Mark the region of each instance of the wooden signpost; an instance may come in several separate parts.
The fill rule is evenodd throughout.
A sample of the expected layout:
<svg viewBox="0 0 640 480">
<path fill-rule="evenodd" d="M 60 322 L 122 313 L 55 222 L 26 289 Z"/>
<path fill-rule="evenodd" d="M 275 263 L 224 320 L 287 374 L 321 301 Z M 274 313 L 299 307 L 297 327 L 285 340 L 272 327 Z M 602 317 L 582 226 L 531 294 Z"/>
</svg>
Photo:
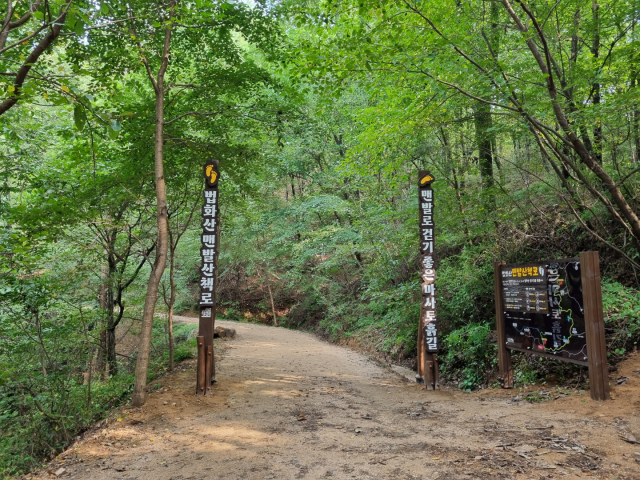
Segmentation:
<svg viewBox="0 0 640 480">
<path fill-rule="evenodd" d="M 203 192 L 204 202 L 202 209 L 202 218 L 201 251 L 202 265 L 200 269 L 199 326 L 199 333 L 197 339 L 197 372 L 196 395 L 206 395 L 211 393 L 211 386 L 215 381 L 215 365 L 213 345 L 213 339 L 216 308 L 217 263 L 219 251 L 219 234 L 220 230 L 219 217 L 219 201 L 218 192 L 219 170 L 217 161 L 208 161 L 203 168 L 205 180 L 205 188 Z"/>
<path fill-rule="evenodd" d="M 591 398 L 596 401 L 610 399 L 599 264 L 598 252 L 582 252 L 579 258 L 575 258 L 507 265 L 503 262 L 494 262 L 494 276 L 500 381 L 503 388 L 512 388 L 514 383 L 511 359 L 511 350 L 515 350 L 577 364 L 588 366 Z"/>
<path fill-rule="evenodd" d="M 435 178 L 427 171 L 420 171 L 418 175 L 420 248 L 421 258 L 421 303 L 420 324 L 418 334 L 418 369 L 417 382 L 424 382 L 426 388 L 437 389 L 439 380 L 438 365 L 438 332 L 436 314 L 435 280 L 436 276 L 434 255 L 435 229 L 433 213 L 434 203 L 434 197 L 431 185 Z"/>
</svg>

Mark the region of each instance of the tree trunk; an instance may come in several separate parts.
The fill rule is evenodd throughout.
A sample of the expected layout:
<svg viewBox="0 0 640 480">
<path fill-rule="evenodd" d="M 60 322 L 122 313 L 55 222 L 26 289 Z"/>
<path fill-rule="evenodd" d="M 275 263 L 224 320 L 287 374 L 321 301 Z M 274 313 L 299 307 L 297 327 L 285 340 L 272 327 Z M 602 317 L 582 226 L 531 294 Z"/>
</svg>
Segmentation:
<svg viewBox="0 0 640 480">
<path fill-rule="evenodd" d="M 42 335 L 42 329 L 40 321 L 39 310 L 37 307 L 34 311 L 34 316 L 38 338 L 40 349 L 41 370 L 42 370 L 43 377 L 47 378 L 47 371 L 46 367 L 47 359 L 46 351 L 43 340 Z"/>
<path fill-rule="evenodd" d="M 173 237 L 170 229 L 169 231 L 170 268 L 170 293 L 168 313 L 168 339 L 169 355 L 168 370 L 173 372 L 174 366 L 174 346 L 173 323 L 173 317 L 176 294 L 176 286 L 174 273 L 175 257 L 175 247 L 173 241 Z"/>
<path fill-rule="evenodd" d="M 270 298 L 272 310 L 273 320 L 273 326 L 278 326 L 277 318 L 273 297 L 272 292 L 268 278 L 268 274 L 267 273 L 266 280 L 268 291 Z"/>
<path fill-rule="evenodd" d="M 600 38 L 600 33 L 599 6 L 597 1 L 593 1 L 592 7 L 594 26 L 594 34 L 592 48 L 592 54 L 595 62 L 599 62 Z M 601 164 L 603 160 L 602 153 L 602 126 L 598 110 L 596 110 L 596 115 L 597 115 L 593 132 L 593 138 L 594 140 L 593 151 L 596 161 Z M 598 109 L 601 102 L 601 86 L 599 81 L 595 81 L 592 87 L 593 91 L 593 105 Z"/>
<path fill-rule="evenodd" d="M 632 161 L 640 164 L 640 110 L 636 102 L 631 118 L 633 136 L 632 157 Z M 634 53 L 631 57 L 631 67 L 630 82 L 631 88 L 638 88 L 638 61 L 640 61 L 640 56 L 638 53 Z M 632 37 L 635 41 L 635 22 L 632 28 Z"/>
<path fill-rule="evenodd" d="M 166 266 L 168 253 L 168 218 L 166 188 L 163 166 L 163 152 L 164 140 L 163 136 L 164 118 L 164 76 L 168 63 L 171 29 L 166 29 L 162 65 L 155 81 L 148 69 L 150 78 L 154 87 L 156 99 L 155 112 L 155 135 L 154 150 L 157 214 L 157 237 L 156 256 L 148 282 L 143 313 L 142 324 L 136 366 L 134 388 L 132 395 L 132 406 L 137 407 L 144 405 L 146 398 L 146 389 L 153 321 L 159 285 Z"/>
<path fill-rule="evenodd" d="M 104 322 L 107 312 L 107 296 L 108 272 L 108 268 L 106 265 L 102 265 L 101 270 L 101 282 L 99 292 L 99 298 L 100 308 L 104 315 L 100 317 L 99 328 L 99 337 L 96 362 L 96 371 L 102 380 L 104 380 L 104 373 L 106 366 L 106 353 L 107 349 L 106 338 L 106 332 Z M 106 249 L 104 253 L 106 257 Z"/>
<path fill-rule="evenodd" d="M 490 131 L 492 124 L 490 106 L 483 102 L 477 102 L 475 106 L 475 115 L 474 115 L 476 135 L 476 140 L 478 151 L 478 158 L 483 190 L 485 191 L 485 197 L 491 205 L 495 202 L 492 190 L 494 183 L 493 173 L 492 134 Z"/>
<path fill-rule="evenodd" d="M 106 320 L 107 318 L 105 345 L 106 345 L 106 359 L 107 375 L 110 376 L 116 375 L 117 371 L 116 348 L 116 343 L 114 311 L 115 306 L 114 295 L 114 283 L 116 280 L 117 270 L 114 262 L 115 258 L 110 255 L 109 261 L 108 278 L 106 293 Z"/>
</svg>

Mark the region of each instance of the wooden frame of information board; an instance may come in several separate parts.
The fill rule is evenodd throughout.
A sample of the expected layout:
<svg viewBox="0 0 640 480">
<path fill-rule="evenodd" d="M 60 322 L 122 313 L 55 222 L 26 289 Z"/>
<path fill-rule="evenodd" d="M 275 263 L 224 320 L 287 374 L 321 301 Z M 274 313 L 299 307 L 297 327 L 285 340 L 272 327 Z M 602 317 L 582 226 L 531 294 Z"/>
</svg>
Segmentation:
<svg viewBox="0 0 640 480">
<path fill-rule="evenodd" d="M 435 281 L 436 277 L 435 258 L 434 192 L 431 186 L 435 178 L 429 171 L 418 171 L 419 219 L 419 235 L 421 274 L 421 304 L 418 337 L 418 374 L 415 379 L 420 383 L 424 383 L 426 388 L 437 389 L 439 384 L 438 352 L 438 327 L 436 313 L 436 292 Z"/>
<path fill-rule="evenodd" d="M 202 264 L 200 268 L 199 323 L 199 332 L 197 338 L 197 360 L 196 395 L 206 395 L 211 394 L 211 385 L 215 383 L 215 361 L 213 341 L 216 309 L 217 264 L 219 251 L 219 239 L 220 229 L 218 183 L 220 176 L 218 162 L 210 160 L 203 167 L 203 173 L 205 180 L 205 187 L 203 194 L 201 248 L 201 254 Z"/>
<path fill-rule="evenodd" d="M 607 362 L 601 287 L 601 282 L 598 252 L 581 252 L 579 259 L 566 259 L 553 261 L 547 263 L 572 261 L 579 262 L 582 298 L 584 314 L 586 345 L 586 360 L 578 358 L 571 358 L 544 352 L 510 346 L 507 336 L 505 317 L 506 304 L 503 294 L 502 271 L 505 262 L 501 261 L 494 262 L 494 276 L 496 319 L 496 326 L 498 341 L 498 363 L 500 375 L 500 383 L 503 388 L 513 388 L 514 383 L 511 350 L 519 351 L 560 361 L 588 366 L 590 386 L 590 395 L 593 400 L 600 401 L 610 399 Z M 519 265 L 509 265 L 509 267 L 516 267 Z"/>
</svg>

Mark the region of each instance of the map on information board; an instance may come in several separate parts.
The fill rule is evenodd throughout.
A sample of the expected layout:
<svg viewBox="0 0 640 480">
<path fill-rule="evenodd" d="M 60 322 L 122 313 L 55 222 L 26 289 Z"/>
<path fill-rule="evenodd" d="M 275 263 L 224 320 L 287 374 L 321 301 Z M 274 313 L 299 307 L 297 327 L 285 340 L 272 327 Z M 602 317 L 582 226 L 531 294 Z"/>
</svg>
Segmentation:
<svg viewBox="0 0 640 480">
<path fill-rule="evenodd" d="M 581 363 L 586 362 L 587 358 L 586 338 L 580 266 L 579 259 L 566 259 L 553 261 L 501 266 L 501 275 L 506 338 L 506 347 L 561 357 L 566 360 Z"/>
</svg>

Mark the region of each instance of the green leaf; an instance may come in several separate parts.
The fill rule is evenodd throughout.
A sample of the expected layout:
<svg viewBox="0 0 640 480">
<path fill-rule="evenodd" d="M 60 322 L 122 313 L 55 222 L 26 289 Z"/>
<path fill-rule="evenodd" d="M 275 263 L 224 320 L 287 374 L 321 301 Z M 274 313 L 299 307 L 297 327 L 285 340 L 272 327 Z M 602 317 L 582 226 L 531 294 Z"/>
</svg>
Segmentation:
<svg viewBox="0 0 640 480">
<path fill-rule="evenodd" d="M 81 20 L 77 20 L 74 26 L 74 30 L 77 36 L 83 36 L 85 31 L 83 22 Z"/>
<path fill-rule="evenodd" d="M 86 114 L 84 109 L 82 105 L 76 104 L 74 108 L 74 120 L 76 128 L 80 131 L 82 131 L 87 120 Z"/>
<path fill-rule="evenodd" d="M 118 131 L 114 130 L 111 125 L 108 125 L 107 129 L 108 131 L 109 137 L 111 140 L 115 140 L 117 139 L 119 135 Z"/>
</svg>

